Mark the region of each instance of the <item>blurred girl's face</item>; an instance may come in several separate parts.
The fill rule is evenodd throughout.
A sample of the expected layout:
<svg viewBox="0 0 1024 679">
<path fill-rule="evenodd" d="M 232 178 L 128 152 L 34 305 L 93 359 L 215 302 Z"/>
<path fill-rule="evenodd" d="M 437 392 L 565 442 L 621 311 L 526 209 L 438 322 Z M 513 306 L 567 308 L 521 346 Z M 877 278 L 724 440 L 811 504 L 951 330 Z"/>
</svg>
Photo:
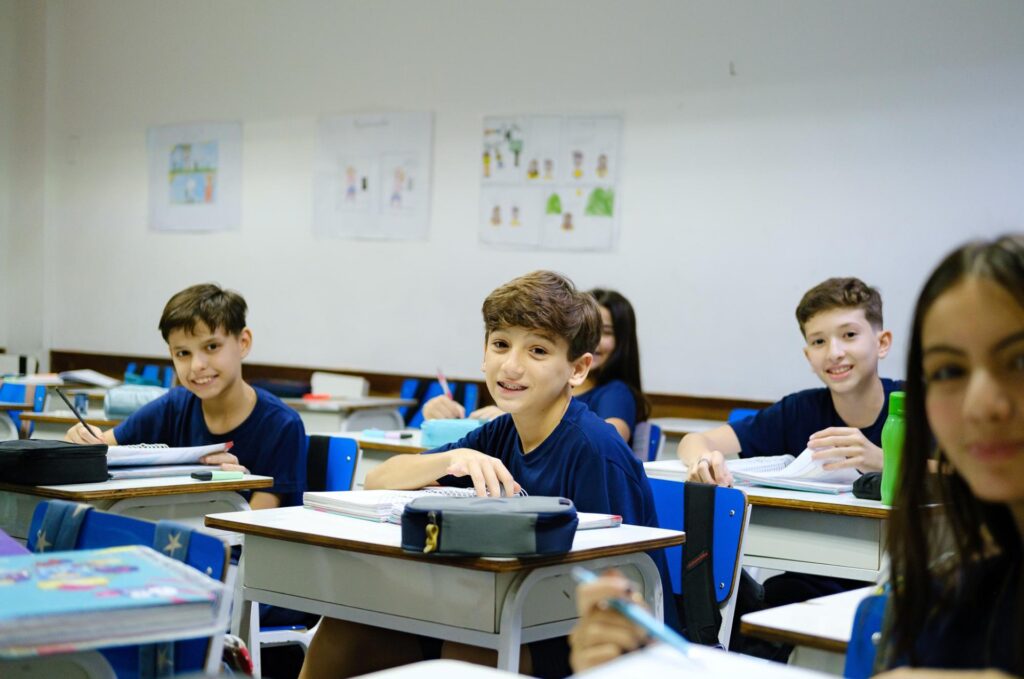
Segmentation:
<svg viewBox="0 0 1024 679">
<path fill-rule="evenodd" d="M 597 371 L 604 364 L 614 351 L 616 346 L 614 332 L 614 327 L 609 309 L 605 306 L 599 305 L 599 310 L 601 317 L 601 333 L 600 340 L 594 355 L 594 359 L 591 368 L 592 373 Z"/>
<path fill-rule="evenodd" d="M 968 276 L 937 298 L 924 317 L 922 327 L 923 372 L 926 382 L 926 408 L 928 420 L 939 446 L 978 498 L 987 501 L 1008 503 L 1016 516 L 1024 516 L 1024 355 L 1024 309 L 1006 290 L 990 280 Z"/>
</svg>

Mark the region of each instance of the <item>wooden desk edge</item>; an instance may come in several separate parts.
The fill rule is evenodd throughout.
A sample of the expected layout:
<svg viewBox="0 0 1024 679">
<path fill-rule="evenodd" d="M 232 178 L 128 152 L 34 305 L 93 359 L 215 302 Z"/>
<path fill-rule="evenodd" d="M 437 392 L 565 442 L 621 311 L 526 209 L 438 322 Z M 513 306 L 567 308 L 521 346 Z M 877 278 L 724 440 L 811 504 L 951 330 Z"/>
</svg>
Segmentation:
<svg viewBox="0 0 1024 679">
<path fill-rule="evenodd" d="M 364 450 L 377 451 L 406 454 L 418 454 L 431 449 L 420 446 L 405 445 L 389 443 L 385 441 L 370 441 L 357 440 L 358 446 Z"/>
<path fill-rule="evenodd" d="M 429 558 L 420 554 L 405 552 L 401 548 L 293 531 L 276 527 L 261 526 L 206 516 L 205 526 L 240 533 L 323 547 L 347 549 L 356 552 L 409 560 L 421 561 L 427 558 L 438 564 L 496 572 L 509 572 L 549 565 L 578 562 L 596 558 L 614 556 L 681 545 L 685 542 L 685 535 L 680 535 L 644 541 L 642 550 L 638 550 L 635 543 L 611 546 L 556 555 L 504 560 L 495 560 L 471 557 L 447 557 Z"/>
<path fill-rule="evenodd" d="M 20 416 L 23 420 L 34 422 L 60 424 L 66 424 L 70 426 L 79 421 L 72 415 L 52 415 L 44 413 L 26 412 Z M 119 425 L 123 420 L 110 420 L 102 418 L 94 418 L 86 415 L 85 419 L 88 424 L 98 426 L 107 427 Z"/>
<path fill-rule="evenodd" d="M 6 491 L 49 498 L 77 501 L 100 500 L 117 500 L 140 497 L 194 494 L 206 492 L 253 490 L 273 486 L 273 478 L 264 479 L 212 481 L 186 485 L 109 489 L 82 491 L 49 488 L 41 486 L 34 486 L 5 483 L 0 483 L 0 491 Z"/>
<path fill-rule="evenodd" d="M 848 642 L 790 631 L 786 631 L 741 620 L 740 633 L 773 642 L 806 647 L 841 654 L 846 654 Z"/>
<path fill-rule="evenodd" d="M 855 505 L 848 505 L 819 502 L 813 500 L 769 497 L 752 495 L 747 495 L 750 506 L 760 506 L 784 508 L 865 518 L 887 519 L 890 515 L 890 510 L 884 506 L 874 507 L 866 507 Z"/>
</svg>

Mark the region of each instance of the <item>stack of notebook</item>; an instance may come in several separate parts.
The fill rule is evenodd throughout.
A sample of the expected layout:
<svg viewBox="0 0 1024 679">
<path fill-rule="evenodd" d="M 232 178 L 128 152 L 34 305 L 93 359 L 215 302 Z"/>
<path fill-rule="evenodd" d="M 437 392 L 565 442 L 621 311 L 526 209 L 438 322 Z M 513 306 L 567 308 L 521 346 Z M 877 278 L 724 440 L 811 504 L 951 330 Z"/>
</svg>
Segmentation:
<svg viewBox="0 0 1024 679">
<path fill-rule="evenodd" d="M 851 491 L 853 483 L 861 475 L 856 469 L 848 468 L 833 470 L 825 470 L 822 465 L 840 461 L 845 458 L 813 460 L 813 449 L 805 449 L 796 459 L 791 455 L 749 458 L 729 461 L 728 468 L 737 482 L 747 484 L 834 494 Z"/>
<path fill-rule="evenodd" d="M 224 593 L 223 585 L 190 567 L 143 546 L 121 547 L 0 557 L 0 587 L 4 602 L 0 610 L 0 658 L 106 646 L 130 644 L 200 635 L 197 630 L 211 630 L 216 625 L 220 599 Z"/>
</svg>

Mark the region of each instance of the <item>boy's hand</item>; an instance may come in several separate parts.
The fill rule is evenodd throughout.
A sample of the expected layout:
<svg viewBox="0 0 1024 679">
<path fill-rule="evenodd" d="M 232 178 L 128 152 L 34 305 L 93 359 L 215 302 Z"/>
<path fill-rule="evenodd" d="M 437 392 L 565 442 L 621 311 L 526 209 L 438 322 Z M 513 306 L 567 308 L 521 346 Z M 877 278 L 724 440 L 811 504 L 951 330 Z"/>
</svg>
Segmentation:
<svg viewBox="0 0 1024 679">
<path fill-rule="evenodd" d="M 688 467 L 686 481 L 714 484 L 727 487 L 733 485 L 733 477 L 726 464 L 724 456 L 720 451 L 712 451 L 705 455 L 701 456 L 697 461 Z"/>
<path fill-rule="evenodd" d="M 422 411 L 424 419 L 430 420 L 435 419 L 461 419 L 465 417 L 465 410 L 463 406 L 456 401 L 444 395 L 439 395 L 427 401 L 424 405 Z"/>
<path fill-rule="evenodd" d="M 463 448 L 453 450 L 448 452 L 449 462 L 446 473 L 457 477 L 470 476 L 477 495 L 481 497 L 489 495 L 493 497 L 501 497 L 503 488 L 505 495 L 511 497 L 520 491 L 521 487 L 513 478 L 511 474 L 499 459 L 470 449 Z"/>
<path fill-rule="evenodd" d="M 100 431 L 95 427 L 90 426 L 86 428 L 80 422 L 69 429 L 65 435 L 64 440 L 72 443 L 81 444 L 106 444 L 107 442 L 103 439 Z"/>
<path fill-rule="evenodd" d="M 570 663 L 576 673 L 604 663 L 641 646 L 646 638 L 644 631 L 607 606 L 606 602 L 614 597 L 640 603 L 631 582 L 616 571 L 610 571 L 591 584 L 580 585 L 577 589 L 576 596 L 579 619 L 569 636 L 571 650 Z"/>
<path fill-rule="evenodd" d="M 489 405 L 478 409 L 470 413 L 469 418 L 481 420 L 486 422 L 496 418 L 504 414 L 504 411 L 494 405 Z"/>
<path fill-rule="evenodd" d="M 882 470 L 883 456 L 881 448 L 871 443 L 858 428 L 847 427 L 830 427 L 812 435 L 807 444 L 809 448 L 818 449 L 812 455 L 813 459 L 818 460 L 844 457 L 843 461 L 822 465 L 826 471 L 845 468 L 855 468 L 863 472 Z"/>
<path fill-rule="evenodd" d="M 241 471 L 245 473 L 250 472 L 247 468 L 239 464 L 238 458 L 233 454 L 229 452 L 219 452 L 206 455 L 200 458 L 200 463 L 206 465 L 215 465 L 224 471 Z"/>
</svg>

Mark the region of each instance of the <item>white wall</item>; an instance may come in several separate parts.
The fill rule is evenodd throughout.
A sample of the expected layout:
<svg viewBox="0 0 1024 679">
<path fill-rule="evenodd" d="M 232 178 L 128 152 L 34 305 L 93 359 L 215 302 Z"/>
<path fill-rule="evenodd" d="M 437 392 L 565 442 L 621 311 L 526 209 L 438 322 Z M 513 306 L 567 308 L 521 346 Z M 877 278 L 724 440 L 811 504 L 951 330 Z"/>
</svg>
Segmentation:
<svg viewBox="0 0 1024 679">
<path fill-rule="evenodd" d="M 881 287 L 898 346 L 883 372 L 902 375 L 904 331 L 915 291 L 939 255 L 964 238 L 1022 227 L 1024 161 L 1024 2 L 997 1 L 735 2 L 480 2 L 392 0 L 373 2 L 51 2 L 46 40 L 57 63 L 49 64 L 46 187 L 54 197 L 46 214 L 53 240 L 45 331 L 51 347 L 129 353 L 163 352 L 156 322 L 166 297 L 190 283 L 214 279 L 247 295 L 256 339 L 253 361 L 425 374 L 442 364 L 453 377 L 479 375 L 481 299 L 494 285 L 540 266 L 561 270 L 583 285 L 620 288 L 638 307 L 645 385 L 649 391 L 766 398 L 814 383 L 803 361 L 792 309 L 805 289 L 829 275 L 858 275 Z M 483 249 L 476 238 L 480 120 L 488 114 L 611 111 L 625 115 L 622 235 L 613 253 L 508 252 Z M 428 242 L 386 243 L 314 239 L 311 234 L 311 176 L 316 118 L 325 113 L 428 109 L 436 114 L 431 236 Z M 147 231 L 145 131 L 150 124 L 236 119 L 244 122 L 243 227 L 237 233 L 171 236 Z"/>
<path fill-rule="evenodd" d="M 16 0 L 0 0 L 0 347 L 6 347 L 8 342 L 8 308 L 6 291 L 10 284 L 8 259 L 10 251 L 8 236 L 10 230 L 12 165 L 12 140 L 14 129 L 13 117 L 16 47 L 15 39 Z"/>
</svg>

